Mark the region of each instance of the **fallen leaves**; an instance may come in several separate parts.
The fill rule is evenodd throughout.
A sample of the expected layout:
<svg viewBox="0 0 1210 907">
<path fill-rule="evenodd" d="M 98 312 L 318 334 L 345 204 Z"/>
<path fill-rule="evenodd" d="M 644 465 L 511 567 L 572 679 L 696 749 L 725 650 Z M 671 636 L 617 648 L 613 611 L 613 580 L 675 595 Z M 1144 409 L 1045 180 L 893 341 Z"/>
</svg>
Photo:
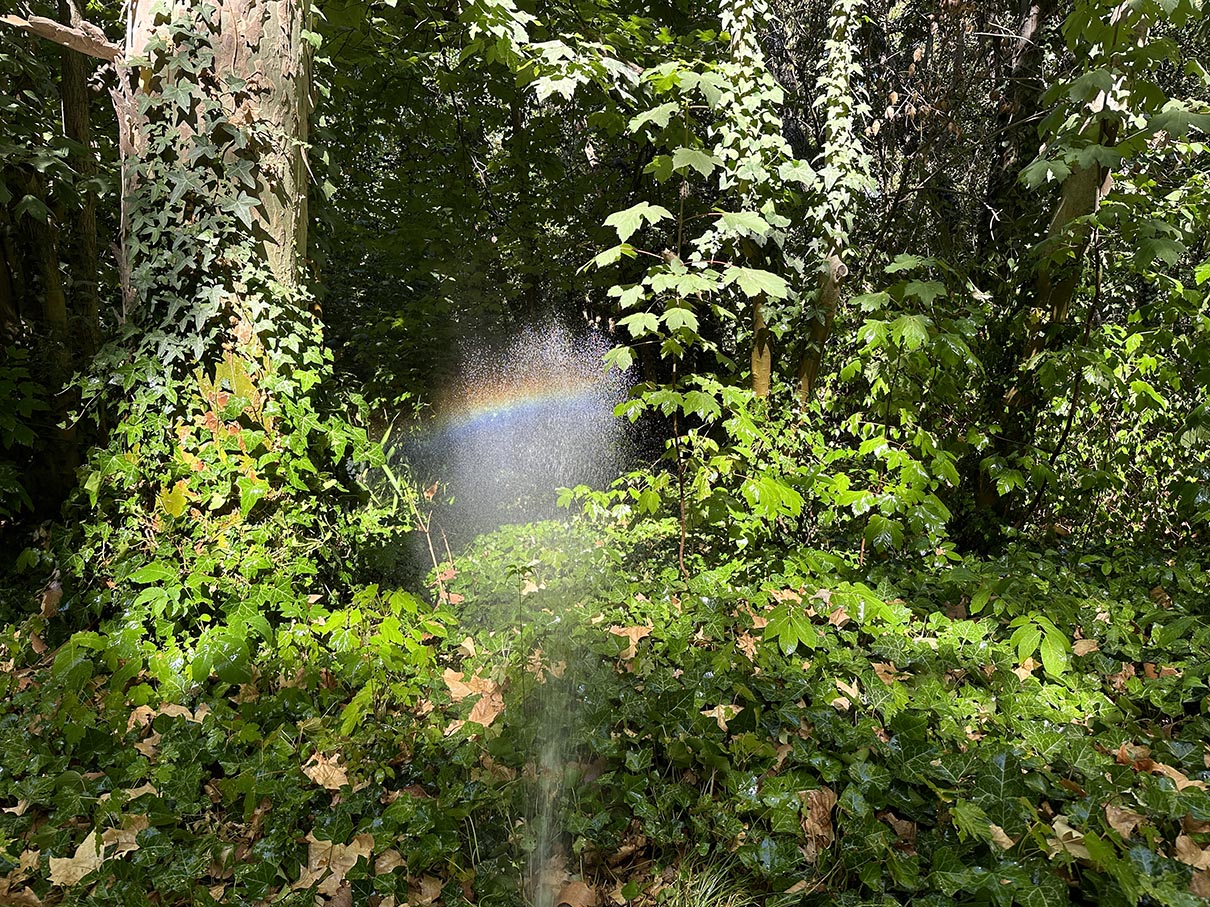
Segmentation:
<svg viewBox="0 0 1210 907">
<path fill-rule="evenodd" d="M 468 721 L 487 727 L 504 711 L 503 693 L 501 686 L 494 681 L 471 674 L 466 674 L 447 669 L 443 672 L 443 679 L 449 689 L 451 698 L 456 704 L 476 694 L 480 697 L 473 706 L 467 719 L 453 721 L 445 729 L 446 737 L 455 733 Z"/>
<path fill-rule="evenodd" d="M 53 857 L 49 858 L 49 879 L 52 885 L 67 887 L 77 884 L 85 877 L 98 869 L 108 860 L 118 858 L 139 849 L 136 835 L 149 827 L 148 817 L 144 815 L 127 816 L 121 826 L 100 832 L 93 830 L 78 846 L 73 856 L 60 858 Z"/>
<path fill-rule="evenodd" d="M 1111 805 L 1105 805 L 1105 812 L 1106 820 L 1111 828 L 1120 834 L 1122 838 L 1128 840 L 1139 825 L 1146 821 L 1146 817 L 1136 811 Z"/>
<path fill-rule="evenodd" d="M 598 902 L 597 894 L 593 888 L 581 880 L 573 880 L 564 885 L 557 895 L 555 901 L 555 907 L 594 907 Z"/>
<path fill-rule="evenodd" d="M 341 758 L 339 752 L 330 758 L 317 751 L 302 767 L 303 773 L 316 784 L 328 790 L 337 791 L 349 784 L 349 780 L 346 768 L 339 763 Z"/>
<path fill-rule="evenodd" d="M 1123 743 L 1116 754 L 1117 764 L 1133 766 L 1134 771 L 1162 775 L 1169 778 L 1180 792 L 1190 787 L 1205 791 L 1207 787 L 1205 782 L 1191 779 L 1174 767 L 1154 761 L 1151 757 L 1151 750 L 1146 747 L 1136 747 Z"/>
<path fill-rule="evenodd" d="M 806 837 L 806 842 L 803 847 L 803 854 L 809 862 L 814 863 L 820 853 L 828 847 L 834 839 L 834 831 L 831 819 L 831 811 L 837 802 L 837 796 L 830 788 L 823 787 L 798 794 L 806 802 L 807 814 L 802 820 L 802 827 Z"/>
<path fill-rule="evenodd" d="M 1049 855 L 1053 857 L 1061 853 L 1066 853 L 1078 859 L 1091 860 L 1091 854 L 1083 843 L 1084 834 L 1071 826 L 1066 816 L 1062 815 L 1055 815 L 1052 825 L 1055 835 L 1046 841 Z"/>
<path fill-rule="evenodd" d="M 340 844 L 317 838 L 310 832 L 306 838 L 308 845 L 308 861 L 299 878 L 291 887 L 296 890 L 317 886 L 318 893 L 329 896 L 335 896 L 344 882 L 347 874 L 361 859 L 369 859 L 374 847 L 374 838 L 368 834 L 357 834 L 349 844 Z"/>
<path fill-rule="evenodd" d="M 609 628 L 609 632 L 614 635 L 628 640 L 628 644 L 618 657 L 624 660 L 630 660 L 636 657 L 637 651 L 637 643 L 651 634 L 653 626 L 620 626 L 614 625 Z"/>
<path fill-rule="evenodd" d="M 1192 837 L 1183 834 L 1178 836 L 1175 843 L 1173 855 L 1175 859 L 1192 867 L 1197 870 L 1210 870 L 1210 848 L 1204 849 L 1194 841 Z"/>
</svg>

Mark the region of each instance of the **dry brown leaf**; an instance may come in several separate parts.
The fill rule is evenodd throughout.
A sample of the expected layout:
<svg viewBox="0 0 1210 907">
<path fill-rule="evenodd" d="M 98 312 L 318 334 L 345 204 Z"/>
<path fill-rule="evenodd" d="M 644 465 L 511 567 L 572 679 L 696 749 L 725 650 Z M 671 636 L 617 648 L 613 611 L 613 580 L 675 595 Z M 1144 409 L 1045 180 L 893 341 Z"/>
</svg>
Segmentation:
<svg viewBox="0 0 1210 907">
<path fill-rule="evenodd" d="M 1145 816 L 1135 811 L 1106 804 L 1105 809 L 1106 819 L 1111 828 L 1118 832 L 1125 839 L 1129 839 L 1136 828 L 1146 820 Z"/>
<path fill-rule="evenodd" d="M 318 889 L 319 893 L 331 896 L 336 894 L 347 874 L 361 858 L 369 859 L 374 847 L 373 837 L 368 834 L 356 834 L 351 844 L 340 844 L 316 838 L 313 833 L 309 833 L 306 839 L 308 843 L 308 862 L 306 868 L 314 879 L 321 880 Z"/>
<path fill-rule="evenodd" d="M 1083 843 L 1084 835 L 1069 824 L 1066 815 L 1055 815 L 1053 822 L 1055 837 L 1047 839 L 1048 852 L 1052 857 L 1064 851 L 1078 859 L 1090 860 L 1091 854 Z"/>
<path fill-rule="evenodd" d="M 887 685 L 892 685 L 897 681 L 907 678 L 909 675 L 899 672 L 893 663 L 873 663 L 872 667 L 880 680 Z"/>
<path fill-rule="evenodd" d="M 382 853 L 375 859 L 374 866 L 375 875 L 381 875 L 389 873 L 399 867 L 404 865 L 404 861 L 400 852 L 395 849 L 388 849 Z"/>
<path fill-rule="evenodd" d="M 539 591 L 542 587 L 531 579 L 526 578 L 521 590 L 521 595 L 525 596 L 533 594 Z"/>
<path fill-rule="evenodd" d="M 346 881 L 340 883 L 336 890 L 326 902 L 324 907 L 353 907 L 353 894 L 351 885 Z"/>
<path fill-rule="evenodd" d="M 1193 873 L 1189 889 L 1191 893 L 1203 898 L 1210 898 L 1210 871 L 1201 870 Z"/>
<path fill-rule="evenodd" d="M 710 717 L 715 719 L 721 731 L 726 732 L 728 729 L 727 722 L 735 718 L 744 708 L 733 704 L 721 704 L 712 709 L 706 710 L 702 710 L 701 713 L 704 717 Z"/>
<path fill-rule="evenodd" d="M 100 867 L 104 860 L 100 835 L 94 829 L 78 847 L 72 857 L 59 858 L 51 857 L 49 861 L 49 879 L 51 884 L 65 887 L 75 885 L 83 878 Z"/>
<path fill-rule="evenodd" d="M 409 902 L 418 905 L 426 905 L 431 904 L 440 896 L 444 883 L 430 875 L 424 875 L 419 880 L 412 883 L 409 887 Z"/>
<path fill-rule="evenodd" d="M 56 580 L 50 583 L 41 595 L 41 616 L 48 619 L 55 616 L 58 612 L 61 601 L 63 597 L 63 590 L 60 582 Z"/>
<path fill-rule="evenodd" d="M 504 703 L 502 693 L 498 687 L 482 696 L 473 706 L 467 720 L 481 725 L 485 727 L 491 725 L 504 709 Z"/>
<path fill-rule="evenodd" d="M 315 783 L 329 790 L 335 791 L 350 783 L 346 770 L 340 763 L 340 753 L 336 754 L 330 758 L 319 752 L 315 752 L 302 768 L 303 773 Z"/>
<path fill-rule="evenodd" d="M 1210 834 L 1210 821 L 1206 821 L 1194 819 L 1191 813 L 1187 813 L 1182 819 L 1181 825 L 1184 832 L 1191 835 L 1196 834 Z"/>
<path fill-rule="evenodd" d="M 163 736 L 157 732 L 152 734 L 144 740 L 134 744 L 134 748 L 149 759 L 153 759 L 157 753 L 158 745 Z"/>
<path fill-rule="evenodd" d="M 159 796 L 158 790 L 150 782 L 136 788 L 126 789 L 124 792 L 129 800 L 133 800 L 146 794 L 154 796 Z"/>
<path fill-rule="evenodd" d="M 1032 657 L 1028 657 L 1019 667 L 1013 670 L 1013 673 L 1023 682 L 1029 678 L 1037 668 L 1042 665 Z"/>
<path fill-rule="evenodd" d="M 475 657 L 477 653 L 476 645 L 472 637 L 468 636 L 461 642 L 458 648 L 459 653 L 466 657 Z"/>
<path fill-rule="evenodd" d="M 771 590 L 769 594 L 771 598 L 780 603 L 789 602 L 799 603 L 803 600 L 800 592 L 789 588 L 781 590 Z"/>
<path fill-rule="evenodd" d="M 1002 827 L 993 823 L 990 827 L 992 841 L 1003 850 L 1008 850 L 1016 845 L 1016 841 L 1006 833 Z"/>
<path fill-rule="evenodd" d="M 852 704 L 848 698 L 843 696 L 839 696 L 830 701 L 830 705 L 835 709 L 841 712 L 848 711 L 852 706 Z"/>
<path fill-rule="evenodd" d="M 1190 836 L 1181 834 L 1176 840 L 1173 856 L 1178 860 L 1198 870 L 1210 870 L 1210 849 L 1203 850 Z"/>
<path fill-rule="evenodd" d="M 1106 676 L 1115 692 L 1125 692 L 1127 681 L 1135 677 L 1137 673 L 1135 666 L 1129 663 L 1124 663 L 1121 670 L 1117 673 Z"/>
<path fill-rule="evenodd" d="M 1152 600 L 1160 607 L 1164 609 L 1172 608 L 1173 600 L 1162 586 L 1158 585 L 1150 590 L 1149 595 Z"/>
<path fill-rule="evenodd" d="M 145 815 L 132 815 L 125 818 L 121 827 L 108 829 L 102 834 L 101 839 L 105 849 L 105 859 L 116 858 L 138 850 L 139 846 L 136 840 L 138 833 L 150 827 L 149 818 Z"/>
<path fill-rule="evenodd" d="M 5 813 L 12 814 L 18 817 L 23 816 L 27 811 L 30 805 L 30 801 L 26 800 L 18 800 L 17 804 L 12 807 L 8 807 L 1 810 Z"/>
<path fill-rule="evenodd" d="M 1097 640 L 1093 639 L 1080 639 L 1073 642 L 1073 651 L 1076 656 L 1082 656 L 1099 651 L 1099 644 Z"/>
<path fill-rule="evenodd" d="M 468 675 L 446 668 L 442 676 L 450 692 L 451 698 L 454 702 L 460 702 L 470 696 L 476 694 L 489 693 L 497 689 L 497 684 L 492 680 L 479 677 L 472 674 Z"/>
<path fill-rule="evenodd" d="M 581 880 L 576 880 L 566 883 L 555 898 L 555 907 L 593 907 L 598 903 L 597 895 L 594 889 Z"/>
<path fill-rule="evenodd" d="M 832 843 L 834 836 L 830 813 L 837 801 L 837 795 L 828 788 L 824 787 L 805 792 L 800 792 L 799 796 L 806 802 L 807 814 L 802 821 L 802 826 L 807 838 L 803 851 L 808 861 L 814 863 L 820 853 Z"/>
<path fill-rule="evenodd" d="M 827 623 L 839 629 L 851 621 L 850 617 L 843 605 L 839 606 L 829 614 Z"/>
<path fill-rule="evenodd" d="M 649 635 L 654 628 L 650 626 L 631 626 L 623 627 L 614 625 L 609 628 L 609 632 L 614 635 L 628 639 L 628 647 L 618 656 L 624 660 L 634 659 L 637 651 L 636 647 L 638 642 Z"/>
<path fill-rule="evenodd" d="M 737 646 L 743 655 L 750 661 L 755 661 L 756 657 L 756 648 L 757 646 L 755 638 L 745 631 L 737 639 Z"/>
</svg>

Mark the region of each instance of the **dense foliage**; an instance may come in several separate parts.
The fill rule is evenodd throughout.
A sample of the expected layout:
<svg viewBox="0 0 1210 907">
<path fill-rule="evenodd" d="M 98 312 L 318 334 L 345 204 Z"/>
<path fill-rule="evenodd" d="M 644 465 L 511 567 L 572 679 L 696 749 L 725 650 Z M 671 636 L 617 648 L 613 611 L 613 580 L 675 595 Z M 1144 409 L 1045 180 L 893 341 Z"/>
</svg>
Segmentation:
<svg viewBox="0 0 1210 907">
<path fill-rule="evenodd" d="M 299 0 L 0 1 L 0 759 L 0 904 L 660 904 L 1185 905 L 1210 897 L 1210 558 L 1210 145 L 1210 28 L 1201 0 L 890 3 L 883 0 L 727 0 L 723 2 Z M 613 484 L 557 489 L 563 520 L 495 527 L 460 545 L 440 453 L 418 453 L 472 370 L 481 386 L 526 381 L 480 354 L 486 342 L 572 327 L 609 340 L 600 369 L 626 372 L 632 460 Z"/>
</svg>

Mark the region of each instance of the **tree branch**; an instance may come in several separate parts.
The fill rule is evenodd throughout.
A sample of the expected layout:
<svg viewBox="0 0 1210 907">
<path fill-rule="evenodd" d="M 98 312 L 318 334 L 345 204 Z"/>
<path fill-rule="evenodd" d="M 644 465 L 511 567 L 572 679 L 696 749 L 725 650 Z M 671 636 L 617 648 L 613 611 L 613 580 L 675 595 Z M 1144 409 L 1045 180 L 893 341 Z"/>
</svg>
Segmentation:
<svg viewBox="0 0 1210 907">
<path fill-rule="evenodd" d="M 101 29 L 90 23 L 82 21 L 78 28 L 70 27 L 51 19 L 32 15 L 28 20 L 12 15 L 0 16 L 0 22 L 46 39 L 77 52 L 113 63 L 119 63 L 124 55 L 122 48 L 118 45 L 108 41 Z"/>
</svg>

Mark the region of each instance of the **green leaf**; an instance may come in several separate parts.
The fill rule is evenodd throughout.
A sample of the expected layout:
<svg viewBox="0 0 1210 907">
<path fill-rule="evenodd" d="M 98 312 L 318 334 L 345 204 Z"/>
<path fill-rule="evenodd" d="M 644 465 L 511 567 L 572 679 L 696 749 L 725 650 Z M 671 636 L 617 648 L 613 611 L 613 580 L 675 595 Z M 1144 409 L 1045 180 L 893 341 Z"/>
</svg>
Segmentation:
<svg viewBox="0 0 1210 907">
<path fill-rule="evenodd" d="M 619 238 L 623 243 L 639 229 L 644 221 L 654 224 L 666 219 L 673 218 L 671 212 L 661 206 L 641 202 L 629 208 L 612 214 L 604 221 L 604 226 L 615 228 Z"/>
<path fill-rule="evenodd" d="M 677 171 L 691 167 L 704 177 L 709 176 L 715 167 L 722 165 L 722 161 L 700 149 L 686 147 L 682 147 L 675 150 L 672 157 L 673 168 Z"/>
<path fill-rule="evenodd" d="M 683 328 L 696 333 L 700 327 L 697 317 L 693 311 L 687 308 L 677 306 L 668 309 L 663 316 L 664 321 L 670 331 L 675 331 Z"/>
<path fill-rule="evenodd" d="M 789 287 L 785 280 L 777 274 L 759 269 L 731 266 L 723 273 L 723 286 L 737 283 L 747 297 L 752 298 L 762 295 L 775 299 L 783 299 L 789 295 Z"/>
<path fill-rule="evenodd" d="M 145 584 L 161 583 L 179 579 L 179 570 L 175 567 L 163 562 L 154 562 L 143 567 L 131 574 L 129 578 L 133 583 Z"/>
<path fill-rule="evenodd" d="M 675 102 L 667 102 L 640 114 L 631 119 L 628 125 L 629 132 L 634 133 L 638 131 L 647 124 L 651 123 L 663 128 L 667 127 L 671 118 L 679 109 L 679 104 Z"/>
<path fill-rule="evenodd" d="M 656 314 L 648 312 L 637 312 L 618 320 L 618 326 L 627 328 L 633 338 L 638 338 L 646 334 L 658 332 L 660 319 Z"/>
<path fill-rule="evenodd" d="M 740 212 L 721 212 L 721 220 L 730 232 L 738 234 L 746 233 L 761 236 L 767 235 L 772 229 L 769 223 L 757 213 L 748 211 Z"/>
<path fill-rule="evenodd" d="M 1056 630 L 1046 632 L 1042 637 L 1040 649 L 1042 663 L 1047 673 L 1053 676 L 1058 676 L 1064 673 L 1069 665 L 1069 650 L 1070 644 L 1064 635 Z"/>
<path fill-rule="evenodd" d="M 268 483 L 261 479 L 251 479 L 241 475 L 237 480 L 237 484 L 240 494 L 240 510 L 242 518 L 246 518 L 253 507 L 268 494 L 270 488 Z"/>
</svg>

